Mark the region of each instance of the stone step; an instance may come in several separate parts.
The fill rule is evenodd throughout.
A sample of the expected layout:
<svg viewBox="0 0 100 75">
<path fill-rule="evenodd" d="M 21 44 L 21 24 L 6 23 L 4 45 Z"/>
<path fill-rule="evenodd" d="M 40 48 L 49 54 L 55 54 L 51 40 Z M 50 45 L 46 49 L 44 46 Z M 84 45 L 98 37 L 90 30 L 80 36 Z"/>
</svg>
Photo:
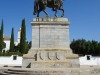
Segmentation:
<svg viewBox="0 0 100 75">
<path fill-rule="evenodd" d="M 8 71 L 19 72 L 29 72 L 25 70 L 21 70 L 13 69 L 8 69 Z"/>
<path fill-rule="evenodd" d="M 14 75 L 19 75 L 19 74 L 23 75 L 27 74 L 27 72 L 23 72 L 15 71 L 4 71 L 5 74 L 9 75 L 13 74 Z"/>
<path fill-rule="evenodd" d="M 48 68 L 50 69 L 46 68 L 48 69 L 42 69 L 38 68 L 40 69 L 34 68 L 30 68 L 32 69 L 28 68 L 27 69 L 25 68 L 12 68 L 14 69 L 9 69 L 7 72 L 7 70 L 3 72 L 5 73 L 1 72 L 0 75 L 100 75 L 100 69 L 98 68 L 67 68 L 61 69 L 63 68 L 56 69 Z"/>
<path fill-rule="evenodd" d="M 60 73 L 54 73 L 48 74 L 50 73 L 44 73 L 46 72 L 42 73 L 37 71 L 37 72 L 26 73 L 22 73 L 20 72 L 21 73 L 17 72 L 13 72 L 9 71 L 6 73 L 1 75 L 63 75 Z"/>
<path fill-rule="evenodd" d="M 20 75 L 18 74 L 12 74 L 4 73 L 0 73 L 0 75 Z"/>
<path fill-rule="evenodd" d="M 0 73 L 0 75 L 8 75 L 8 73 Z"/>
</svg>

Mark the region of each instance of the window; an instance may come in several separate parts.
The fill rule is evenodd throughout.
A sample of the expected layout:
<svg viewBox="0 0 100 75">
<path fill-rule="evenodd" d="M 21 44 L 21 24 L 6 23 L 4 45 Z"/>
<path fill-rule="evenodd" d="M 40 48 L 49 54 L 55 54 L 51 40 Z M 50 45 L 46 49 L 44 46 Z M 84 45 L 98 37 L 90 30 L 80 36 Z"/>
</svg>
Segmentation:
<svg viewBox="0 0 100 75">
<path fill-rule="evenodd" d="M 90 60 L 90 56 L 87 56 L 87 60 Z"/>
<path fill-rule="evenodd" d="M 17 60 L 17 56 L 13 56 L 13 60 Z"/>
<path fill-rule="evenodd" d="M 3 53 L 5 53 L 5 50 L 3 50 Z"/>
</svg>

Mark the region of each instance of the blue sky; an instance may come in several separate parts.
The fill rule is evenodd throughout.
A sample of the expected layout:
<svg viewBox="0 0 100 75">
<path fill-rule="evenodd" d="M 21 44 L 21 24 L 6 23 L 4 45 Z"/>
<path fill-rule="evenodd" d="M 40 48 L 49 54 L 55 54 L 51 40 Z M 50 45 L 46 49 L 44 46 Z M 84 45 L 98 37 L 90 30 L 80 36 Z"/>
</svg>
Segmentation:
<svg viewBox="0 0 100 75">
<path fill-rule="evenodd" d="M 100 0 L 64 0 L 64 7 L 63 5 L 65 12 L 65 18 L 68 18 L 71 24 L 70 27 L 70 41 L 72 41 L 72 39 L 78 39 L 83 38 L 87 40 L 95 40 L 100 41 Z M 21 22 L 24 17 L 26 20 L 27 40 L 30 41 L 32 36 L 31 33 L 32 32 L 31 29 L 31 25 L 30 23 L 34 17 L 37 17 L 33 15 L 32 16 L 33 12 L 34 0 L 0 0 L 0 25 L 3 18 L 4 22 L 4 34 L 5 36 L 9 36 L 10 38 L 10 35 L 12 27 L 14 27 L 15 33 L 15 41 L 17 38 L 17 32 L 21 26 Z M 50 8 L 45 9 L 47 10 L 48 14 L 52 17 L 53 17 L 54 13 Z M 45 16 L 44 13 L 42 13 L 39 15 Z M 61 13 L 59 10 L 58 15 L 62 14 Z"/>
</svg>

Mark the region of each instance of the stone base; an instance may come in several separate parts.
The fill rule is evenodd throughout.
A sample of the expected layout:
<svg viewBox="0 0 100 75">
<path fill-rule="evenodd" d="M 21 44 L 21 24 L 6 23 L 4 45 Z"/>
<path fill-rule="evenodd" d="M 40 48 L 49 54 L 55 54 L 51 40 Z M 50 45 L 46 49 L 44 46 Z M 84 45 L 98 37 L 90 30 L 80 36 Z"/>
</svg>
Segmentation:
<svg viewBox="0 0 100 75">
<path fill-rule="evenodd" d="M 75 63 L 79 60 L 73 60 L 75 62 L 72 62 L 72 59 L 71 61 L 35 61 L 31 62 L 31 68 L 71 68 L 80 67 L 78 63 Z"/>
<path fill-rule="evenodd" d="M 47 48 L 43 49 L 45 48 L 42 48 L 38 49 L 33 49 L 29 50 L 28 54 L 25 54 L 23 57 L 23 62 L 22 67 L 25 68 L 27 67 L 32 68 L 39 68 L 43 67 L 48 68 L 55 68 L 53 67 L 57 68 L 55 67 L 64 68 L 75 67 L 79 67 L 79 64 L 78 55 L 71 53 L 73 52 L 69 49 L 50 49 L 52 48 L 45 49 Z"/>
</svg>

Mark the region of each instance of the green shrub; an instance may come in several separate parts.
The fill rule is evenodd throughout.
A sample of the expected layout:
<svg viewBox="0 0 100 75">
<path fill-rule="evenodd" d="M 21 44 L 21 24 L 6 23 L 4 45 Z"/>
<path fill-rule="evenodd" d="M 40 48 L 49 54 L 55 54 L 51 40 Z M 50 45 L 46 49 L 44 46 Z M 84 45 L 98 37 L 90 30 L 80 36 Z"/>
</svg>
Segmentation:
<svg viewBox="0 0 100 75">
<path fill-rule="evenodd" d="M 19 52 L 8 52 L 4 53 L 0 52 L 0 56 L 6 56 L 17 55 L 22 56 L 24 55 Z"/>
</svg>

